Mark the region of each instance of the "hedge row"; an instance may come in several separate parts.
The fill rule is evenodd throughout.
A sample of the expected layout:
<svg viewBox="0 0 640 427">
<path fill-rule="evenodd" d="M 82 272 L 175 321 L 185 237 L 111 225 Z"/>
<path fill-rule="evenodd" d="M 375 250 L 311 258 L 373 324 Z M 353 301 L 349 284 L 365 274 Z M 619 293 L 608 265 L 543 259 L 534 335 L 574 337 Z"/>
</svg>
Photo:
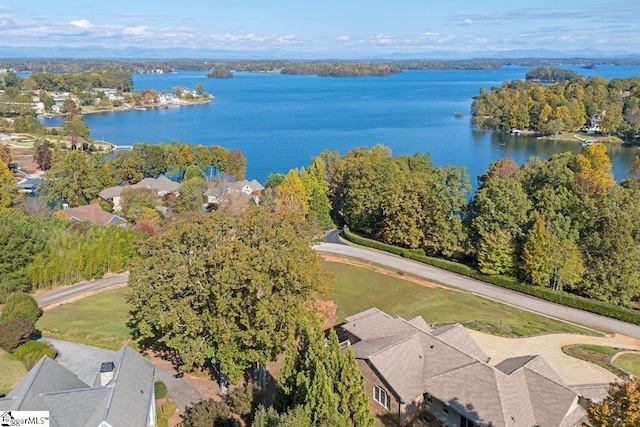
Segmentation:
<svg viewBox="0 0 640 427">
<path fill-rule="evenodd" d="M 356 235 L 345 226 L 341 234 L 344 238 L 356 244 L 392 253 L 410 259 L 488 283 L 516 291 L 548 301 L 630 323 L 640 325 L 640 312 L 611 304 L 570 294 L 565 292 L 557 292 L 547 288 L 543 288 L 527 284 L 511 277 L 486 275 L 473 268 L 466 265 L 450 261 L 418 254 L 415 250 L 405 249 L 383 243 Z"/>
</svg>

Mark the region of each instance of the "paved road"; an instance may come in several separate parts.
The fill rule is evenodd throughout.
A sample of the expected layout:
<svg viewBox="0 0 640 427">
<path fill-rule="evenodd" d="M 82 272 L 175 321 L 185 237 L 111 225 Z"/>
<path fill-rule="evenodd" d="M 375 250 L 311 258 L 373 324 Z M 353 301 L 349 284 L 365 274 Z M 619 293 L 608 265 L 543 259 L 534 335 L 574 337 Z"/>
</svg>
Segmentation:
<svg viewBox="0 0 640 427">
<path fill-rule="evenodd" d="M 125 283 L 127 283 L 129 273 L 125 273 L 83 283 L 82 283 L 59 289 L 53 291 L 44 295 L 39 296 L 35 298 L 41 308 L 60 303 L 67 300 L 75 298 L 83 294 Z"/>
<path fill-rule="evenodd" d="M 512 305 L 549 316 L 599 330 L 621 334 L 640 339 L 640 326 L 635 325 L 579 310 L 556 304 L 483 282 L 387 253 L 365 248 L 346 245 L 340 239 L 336 232 L 330 232 L 327 237 L 327 242 L 314 246 L 314 249 L 320 252 L 327 252 L 359 258 L 383 265 L 443 284 L 452 287 L 460 289 Z"/>
</svg>

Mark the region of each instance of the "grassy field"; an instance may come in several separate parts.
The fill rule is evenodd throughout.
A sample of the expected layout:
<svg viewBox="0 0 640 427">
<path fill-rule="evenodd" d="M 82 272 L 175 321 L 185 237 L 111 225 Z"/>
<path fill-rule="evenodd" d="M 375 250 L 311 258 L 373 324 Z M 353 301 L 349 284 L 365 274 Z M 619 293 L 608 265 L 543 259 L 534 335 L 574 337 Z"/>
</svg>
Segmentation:
<svg viewBox="0 0 640 427">
<path fill-rule="evenodd" d="M 12 355 L 0 349 L 0 397 L 4 396 L 7 393 L 25 376 L 27 371 L 22 362 L 14 359 Z"/>
<path fill-rule="evenodd" d="M 629 353 L 627 354 L 622 354 L 619 358 L 615 360 L 614 364 L 620 368 L 630 373 L 636 377 L 640 378 L 640 354 L 634 353 Z"/>
<path fill-rule="evenodd" d="M 420 315 L 430 324 L 442 324 L 458 322 L 470 328 L 508 337 L 519 337 L 558 332 L 595 334 L 593 331 L 518 309 L 507 305 L 466 293 L 440 287 L 428 287 L 399 278 L 398 272 L 386 270 L 389 274 L 382 274 L 365 267 L 350 265 L 344 263 L 323 261 L 323 265 L 335 278 L 334 293 L 331 298 L 337 303 L 339 320 L 372 307 L 376 307 L 385 312 L 408 319 Z"/>
<path fill-rule="evenodd" d="M 605 346 L 581 344 L 564 347 L 562 351 L 571 356 L 597 365 L 611 372 L 620 377 L 625 377 L 625 371 L 634 373 L 618 362 L 625 356 L 621 356 L 613 365 L 611 362 L 611 358 L 623 349 Z M 637 358 L 638 355 L 629 355 L 632 356 L 636 356 L 635 360 L 629 360 L 630 364 L 636 364 L 635 369 L 640 372 L 640 359 Z"/>
<path fill-rule="evenodd" d="M 591 331 L 469 294 L 438 287 L 427 287 L 368 268 L 336 262 L 323 261 L 323 265 L 335 279 L 333 299 L 337 303 L 339 320 L 372 307 L 376 307 L 392 315 L 399 315 L 408 319 L 420 314 L 428 323 L 439 324 L 459 322 L 471 328 L 503 336 L 527 336 L 557 332 L 580 333 L 594 333 Z M 58 338 L 118 350 L 123 344 L 131 343 L 131 335 L 127 324 L 129 308 L 124 299 L 125 287 L 115 290 L 104 292 L 46 311 L 36 325 L 45 337 Z"/>
<path fill-rule="evenodd" d="M 129 308 L 124 299 L 125 288 L 119 288 L 82 299 L 73 303 L 60 306 L 44 313 L 35 326 L 41 331 L 43 336 L 68 340 L 117 350 L 124 344 L 130 343 L 131 339 L 130 331 L 126 324 L 128 317 Z"/>
</svg>

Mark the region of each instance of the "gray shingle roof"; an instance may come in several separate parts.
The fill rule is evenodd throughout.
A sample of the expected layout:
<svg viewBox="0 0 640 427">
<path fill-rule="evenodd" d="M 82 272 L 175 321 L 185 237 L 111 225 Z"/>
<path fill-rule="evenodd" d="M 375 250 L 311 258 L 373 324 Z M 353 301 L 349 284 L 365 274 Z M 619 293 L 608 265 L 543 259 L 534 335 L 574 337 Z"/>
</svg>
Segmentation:
<svg viewBox="0 0 640 427">
<path fill-rule="evenodd" d="M 115 356 L 114 364 L 115 368 L 113 379 L 105 386 L 99 386 L 90 387 L 79 379 L 71 372 L 46 356 L 42 358 L 19 384 L 4 398 L 0 399 L 0 410 L 48 410 L 50 414 L 50 426 L 55 427 L 73 427 L 98 426 L 105 423 L 114 427 L 142 427 L 148 425 L 147 418 L 149 410 L 154 403 L 153 387 L 155 366 L 126 345 Z M 96 372 L 100 365 L 100 361 L 96 361 Z"/>
<path fill-rule="evenodd" d="M 578 404 L 578 395 L 565 386 L 559 377 L 541 356 L 525 356 L 506 360 L 494 367 L 486 363 L 486 356 L 461 325 L 450 325 L 431 331 L 423 326 L 427 323 L 414 318 L 408 321 L 398 317 L 393 317 L 374 308 L 349 317 L 342 327 L 354 340 L 353 348 L 357 358 L 367 362 L 371 367 L 391 389 L 392 393 L 404 403 L 408 403 L 426 392 L 447 404 L 476 424 L 498 427 L 517 426 L 530 427 L 536 425 L 543 427 L 572 426 L 587 414 Z"/>
</svg>

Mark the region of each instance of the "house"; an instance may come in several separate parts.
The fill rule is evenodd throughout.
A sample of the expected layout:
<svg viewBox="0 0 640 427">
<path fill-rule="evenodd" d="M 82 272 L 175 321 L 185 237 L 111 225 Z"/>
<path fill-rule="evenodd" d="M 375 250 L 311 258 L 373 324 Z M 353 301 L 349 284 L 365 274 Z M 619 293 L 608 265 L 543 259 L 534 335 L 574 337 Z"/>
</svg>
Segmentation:
<svg viewBox="0 0 640 427">
<path fill-rule="evenodd" d="M 156 426 L 154 383 L 155 366 L 129 347 L 124 345 L 116 354 L 114 360 L 96 364 L 96 377 L 93 384 L 89 385 L 78 379 L 76 375 L 53 360 L 45 356 L 33 367 L 22 381 L 4 398 L 0 398 L 0 414 L 4 411 L 49 411 L 49 422 L 51 427 L 139 427 Z"/>
<path fill-rule="evenodd" d="M 127 225 L 127 220 L 115 214 L 103 210 L 100 205 L 96 204 L 87 205 L 63 210 L 68 220 L 79 222 L 88 222 L 102 226 L 114 224 L 121 225 Z"/>
<path fill-rule="evenodd" d="M 257 205 L 259 202 L 259 197 L 264 188 L 256 179 L 250 181 L 244 180 L 240 181 L 230 182 L 223 180 L 209 181 L 207 190 L 205 194 L 208 204 L 213 204 L 218 205 L 222 204 L 230 197 L 236 196 L 246 198 L 247 200 L 253 200 Z"/>
<path fill-rule="evenodd" d="M 583 129 L 587 134 L 591 134 L 602 133 L 601 129 L 600 124 L 602 120 L 606 115 L 606 110 L 604 110 L 600 113 L 594 115 L 590 120 L 589 125 L 584 127 Z"/>
<path fill-rule="evenodd" d="M 157 178 L 145 178 L 134 185 L 110 187 L 99 192 L 99 197 L 104 200 L 112 203 L 114 210 L 120 210 L 120 205 L 121 193 L 125 188 L 136 189 L 146 188 L 154 190 L 158 196 L 164 196 L 169 193 L 176 193 L 180 185 L 163 175 Z"/>
<path fill-rule="evenodd" d="M 373 308 L 347 318 L 345 323 L 338 328 L 338 334 L 344 344 L 352 346 L 365 384 L 365 391 L 369 397 L 372 412 L 403 425 L 426 411 L 448 426 L 472 427 L 477 426 L 508 427 L 568 427 L 581 425 L 586 416 L 586 411 L 579 403 L 579 395 L 567 387 L 541 356 L 529 356 L 507 359 L 494 366 L 488 364 L 488 359 L 463 326 L 456 324 L 433 329 L 420 317 L 409 320 L 391 316 L 377 309 Z"/>
</svg>

